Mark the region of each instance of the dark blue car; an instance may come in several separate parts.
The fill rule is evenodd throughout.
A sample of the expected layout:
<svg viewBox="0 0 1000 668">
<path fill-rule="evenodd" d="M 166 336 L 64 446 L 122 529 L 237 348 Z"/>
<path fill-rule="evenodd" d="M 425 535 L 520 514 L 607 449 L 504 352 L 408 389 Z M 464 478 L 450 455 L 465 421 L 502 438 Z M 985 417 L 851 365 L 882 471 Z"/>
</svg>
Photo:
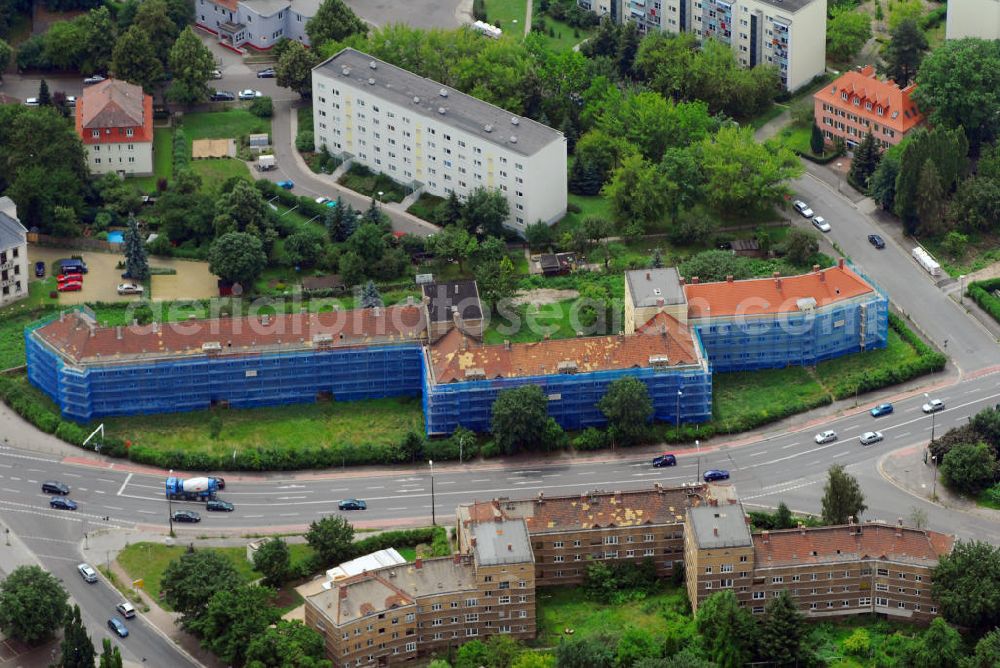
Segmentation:
<svg viewBox="0 0 1000 668">
<path fill-rule="evenodd" d="M 872 416 L 877 418 L 881 416 L 890 414 L 894 411 L 892 403 L 884 403 L 876 406 L 877 407 L 872 408 L 870 412 Z"/>
<path fill-rule="evenodd" d="M 287 190 L 291 190 L 294 186 L 294 182 L 291 180 L 283 180 L 276 183 L 276 185 L 282 188 Z"/>
<path fill-rule="evenodd" d="M 55 496 L 50 498 L 50 507 L 58 509 L 73 510 L 77 510 L 77 503 L 67 498 L 60 496 Z"/>
<path fill-rule="evenodd" d="M 704 482 L 710 482 L 720 480 L 727 480 L 731 477 L 729 471 L 725 470 L 719 470 L 711 469 L 704 472 L 703 476 Z"/>
<path fill-rule="evenodd" d="M 37 261 L 34 266 L 35 276 L 39 278 L 43 278 L 46 273 L 46 267 L 45 262 L 41 261 Z"/>
</svg>

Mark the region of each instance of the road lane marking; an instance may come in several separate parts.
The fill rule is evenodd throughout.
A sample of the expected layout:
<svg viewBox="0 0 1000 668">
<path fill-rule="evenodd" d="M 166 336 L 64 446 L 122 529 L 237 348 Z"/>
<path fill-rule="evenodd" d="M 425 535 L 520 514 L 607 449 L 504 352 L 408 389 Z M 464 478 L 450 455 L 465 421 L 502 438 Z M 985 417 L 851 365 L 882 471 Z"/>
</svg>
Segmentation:
<svg viewBox="0 0 1000 668">
<path fill-rule="evenodd" d="M 96 493 L 100 494 L 104 494 L 107 493 L 103 490 L 95 490 Z"/>
<path fill-rule="evenodd" d="M 80 487 L 79 486 L 78 491 L 82 491 L 84 492 L 89 491 L 88 488 L 84 488 Z"/>
<path fill-rule="evenodd" d="M 579 475 L 591 475 L 596 474 L 596 471 L 580 471 L 576 473 Z"/>
<path fill-rule="evenodd" d="M 13 466 L 12 465 L 4 464 L 0 464 L 0 467 L 7 468 L 13 468 Z"/>
<path fill-rule="evenodd" d="M 36 553 L 37 557 L 48 559 L 52 559 L 79 563 L 79 558 L 74 558 L 62 556 L 41 554 L 42 553 Z"/>
<path fill-rule="evenodd" d="M 45 471 L 38 469 L 32 468 L 28 468 L 27 471 L 31 472 L 44 473 Z"/>
<path fill-rule="evenodd" d="M 391 507 L 393 508 L 388 508 L 388 510 L 393 511 L 403 510 L 407 510 L 409 508 L 405 507 Z"/>
<path fill-rule="evenodd" d="M 9 478 L 12 480 L 21 481 L 22 479 L 23 478 L 12 476 Z"/>
<path fill-rule="evenodd" d="M 98 481 L 112 483 L 116 482 L 115 480 L 102 478 L 97 478 Z"/>
<path fill-rule="evenodd" d="M 767 451 L 759 451 L 761 452 L 756 452 L 748 454 L 747 456 L 750 457 L 754 457 L 762 455 L 767 454 Z"/>
<path fill-rule="evenodd" d="M 82 477 L 80 474 L 68 473 L 69 472 L 62 474 L 68 477 L 74 477 L 78 478 Z"/>
<path fill-rule="evenodd" d="M 471 481 L 471 482 L 475 483 L 486 482 L 490 482 L 490 479 L 476 479 Z"/>
<path fill-rule="evenodd" d="M 32 505 L 8 501 L 0 499 L 0 510 L 7 512 L 18 512 L 79 523 L 90 521 L 99 521 L 103 527 L 124 528 L 121 524 L 116 524 L 103 521 L 103 516 L 94 515 L 89 513 L 75 512 L 71 513 L 55 511 L 42 511 L 39 506 Z M 131 525 L 133 523 L 128 520 L 115 520 Z M 93 518 L 89 520 L 84 518 Z"/>
<path fill-rule="evenodd" d="M 910 435 L 912 433 L 910 432 L 906 432 L 902 434 L 897 435 L 899 436 L 897 437 L 902 438 Z"/>
<path fill-rule="evenodd" d="M 832 455 L 831 458 L 832 459 L 838 458 L 843 456 L 847 456 L 851 454 L 851 452 L 847 451 L 843 451 L 845 452 L 837 453 Z"/>
<path fill-rule="evenodd" d="M 384 486 L 371 486 L 366 489 L 384 489 Z M 440 484 L 444 484 L 446 483 L 442 483 Z M 448 483 L 451 484 L 453 483 Z"/>
<path fill-rule="evenodd" d="M 29 479 L 28 482 L 33 484 L 37 484 L 38 482 L 37 480 Z"/>
<path fill-rule="evenodd" d="M 298 513 L 283 513 L 279 515 L 282 517 L 294 517 L 298 515 Z"/>
<path fill-rule="evenodd" d="M 154 515 L 158 513 L 155 513 L 157 512 L 139 509 L 135 511 L 139 513 Z"/>
<path fill-rule="evenodd" d="M 18 536 L 23 540 L 43 541 L 47 542 L 51 542 L 75 545 L 78 544 L 78 541 L 74 541 L 62 539 L 59 539 L 41 536 Z"/>
<path fill-rule="evenodd" d="M 262 518 L 265 516 L 263 515 L 245 515 L 244 517 L 249 519 L 250 518 L 254 518 L 254 519 L 258 518 Z"/>
<path fill-rule="evenodd" d="M 133 477 L 133 473 L 129 473 L 126 478 L 118 492 L 116 496 L 122 496 L 125 489 L 128 484 Z"/>
<path fill-rule="evenodd" d="M 797 443 L 792 443 L 781 447 L 781 449 L 788 449 L 796 446 L 800 444 Z"/>
<path fill-rule="evenodd" d="M 9 488 L 2 488 L 2 492 L 3 491 L 15 494 L 21 494 L 20 490 L 17 490 Z"/>
<path fill-rule="evenodd" d="M 960 422 L 969 419 L 970 416 L 966 415 L 967 416 L 962 416 L 955 419 L 955 422 Z"/>
</svg>

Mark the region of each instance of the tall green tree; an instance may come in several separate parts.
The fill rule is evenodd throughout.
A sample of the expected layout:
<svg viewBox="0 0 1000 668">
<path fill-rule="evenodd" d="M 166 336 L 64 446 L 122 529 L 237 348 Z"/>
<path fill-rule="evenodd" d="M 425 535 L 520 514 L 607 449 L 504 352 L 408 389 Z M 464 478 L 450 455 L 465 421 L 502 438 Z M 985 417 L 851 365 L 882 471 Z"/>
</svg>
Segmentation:
<svg viewBox="0 0 1000 668">
<path fill-rule="evenodd" d="M 315 14 L 306 24 L 306 32 L 313 48 L 317 48 L 327 41 L 341 42 L 352 35 L 359 34 L 364 35 L 367 31 L 367 25 L 341 0 L 324 0 Z"/>
<path fill-rule="evenodd" d="M 515 268 L 510 257 L 505 255 L 498 261 L 492 260 L 477 264 L 475 275 L 481 289 L 483 298 L 492 304 L 511 298 L 517 291 L 517 277 Z"/>
<path fill-rule="evenodd" d="M 161 579 L 161 590 L 166 601 L 172 608 L 183 615 L 182 622 L 187 627 L 205 612 L 208 602 L 216 592 L 237 587 L 241 580 L 235 569 L 229 561 L 215 552 L 207 550 L 196 550 L 187 552 L 177 559 L 169 563 Z"/>
<path fill-rule="evenodd" d="M 597 405 L 608 420 L 613 438 L 623 445 L 627 445 L 637 441 L 646 432 L 646 426 L 653 416 L 654 410 L 647 386 L 641 381 L 632 377 L 623 377 L 610 384 L 606 392 Z"/>
<path fill-rule="evenodd" d="M 669 197 L 662 174 L 655 164 L 651 163 L 640 155 L 631 155 L 624 159 L 620 168 L 615 171 L 611 180 L 604 188 L 605 195 L 610 199 L 614 216 L 619 228 L 624 236 L 640 236 L 664 218 L 669 205 Z"/>
<path fill-rule="evenodd" d="M 750 211 L 782 203 L 790 193 L 788 181 L 801 175 L 804 169 L 800 161 L 789 149 L 773 144 L 760 144 L 755 141 L 752 127 L 722 127 L 713 137 L 705 139 L 698 147 L 702 171 L 705 176 L 706 201 L 718 211 Z"/>
<path fill-rule="evenodd" d="M 707 656 L 722 668 L 740 668 L 748 662 L 752 655 L 754 628 L 753 620 L 745 609 L 740 607 L 733 591 L 729 589 L 712 594 L 699 605 L 695 618 L 695 623 Z"/>
<path fill-rule="evenodd" d="M 926 36 L 913 19 L 907 19 L 900 22 L 891 32 L 891 38 L 884 53 L 885 67 L 886 74 L 903 88 L 915 78 L 928 46 Z"/>
<path fill-rule="evenodd" d="M 259 637 L 281 617 L 278 611 L 271 603 L 274 596 L 272 589 L 255 585 L 245 585 L 216 592 L 208 602 L 205 611 L 190 628 L 202 637 L 202 644 L 230 665 L 244 665 L 248 648 L 253 640 Z"/>
<path fill-rule="evenodd" d="M 914 212 L 919 222 L 918 228 L 921 234 L 934 235 L 940 234 L 945 208 L 945 195 L 938 170 L 933 159 L 929 158 L 924 162 L 919 175 L 914 205 Z"/>
<path fill-rule="evenodd" d="M 894 211 L 896 199 L 896 185 L 900 168 L 900 158 L 905 141 L 901 144 L 891 147 L 884 152 L 880 161 L 868 184 L 868 193 L 883 210 Z"/>
<path fill-rule="evenodd" d="M 463 204 L 462 224 L 471 232 L 482 230 L 483 234 L 491 236 L 502 237 L 505 223 L 510 215 L 510 206 L 505 196 L 498 190 L 477 187 L 465 197 Z"/>
<path fill-rule="evenodd" d="M 363 286 L 360 297 L 360 306 L 363 308 L 372 308 L 384 306 L 382 296 L 375 284 L 370 280 Z"/>
<path fill-rule="evenodd" d="M 804 615 L 799 610 L 787 590 L 779 593 L 777 597 L 772 598 L 768 601 L 757 638 L 757 653 L 762 660 L 771 662 L 774 666 L 799 666 L 806 660 L 808 655 L 804 643 L 807 632 Z"/>
<path fill-rule="evenodd" d="M 910 647 L 906 657 L 907 665 L 913 668 L 957 668 L 961 665 L 965 665 L 962 660 L 965 654 L 962 639 L 957 630 L 950 626 L 944 619 L 937 617 L 931 623 L 918 640 Z"/>
<path fill-rule="evenodd" d="M 926 56 L 920 66 L 916 79 L 917 87 L 912 96 L 922 111 L 928 114 L 928 119 L 934 127 L 963 128 L 974 153 L 978 151 L 979 146 L 995 137 L 1000 126 L 1000 116 L 995 111 L 1000 108 L 1000 40 L 965 39 L 949 40 Z"/>
<path fill-rule="evenodd" d="M 933 576 L 932 594 L 945 620 L 953 624 L 982 630 L 996 628 L 1000 623 L 1000 548 L 985 542 L 960 540 L 955 543 L 950 554 L 941 556 Z"/>
<path fill-rule="evenodd" d="M 123 661 L 118 647 L 112 644 L 110 638 L 104 638 L 102 642 L 102 650 L 99 662 L 99 668 L 123 668 Z"/>
<path fill-rule="evenodd" d="M 505 454 L 515 454 L 520 451 L 531 451 L 544 449 L 549 417 L 547 407 L 547 398 L 541 388 L 535 385 L 526 385 L 521 387 L 501 391 L 492 405 L 491 430 L 498 445 Z"/>
<path fill-rule="evenodd" d="M 940 465 L 942 479 L 948 487 L 961 493 L 974 496 L 997 481 L 1000 470 L 995 453 L 986 443 L 956 444 L 948 451 Z"/>
<path fill-rule="evenodd" d="M 217 200 L 215 224 L 217 236 L 229 232 L 246 232 L 264 240 L 265 231 L 273 227 L 272 213 L 261 193 L 254 185 L 240 178 L 230 191 L 221 195 Z"/>
<path fill-rule="evenodd" d="M 341 516 L 328 516 L 311 523 L 306 534 L 306 541 L 314 551 L 319 565 L 323 568 L 328 568 L 348 560 L 352 557 L 354 552 L 352 543 L 354 538 L 354 527 Z"/>
<path fill-rule="evenodd" d="M 428 241 L 428 247 L 442 264 L 453 258 L 458 263 L 460 272 L 465 272 L 465 264 L 475 253 L 478 247 L 478 241 L 465 227 L 458 225 L 452 225 L 443 228 Z"/>
<path fill-rule="evenodd" d="M 966 666 L 968 668 L 994 668 L 1000 664 L 1000 629 L 995 629 L 980 638 L 976 644 L 973 656 L 969 657 Z"/>
<path fill-rule="evenodd" d="M 455 190 L 451 190 L 445 201 L 439 205 L 435 213 L 436 221 L 441 227 L 446 227 L 450 225 L 457 225 L 462 221 L 463 215 L 463 205 Z"/>
<path fill-rule="evenodd" d="M 291 564 L 290 552 L 287 544 L 278 536 L 264 542 L 255 552 L 253 558 L 254 568 L 264 576 L 264 584 L 269 587 L 277 588 L 281 586 L 288 577 Z"/>
<path fill-rule="evenodd" d="M 2 80 L 2 74 L 6 69 L 10 63 L 13 55 L 13 48 L 4 40 L 0 38 L 0 80 Z"/>
<path fill-rule="evenodd" d="M 163 66 L 167 65 L 170 51 L 181 30 L 170 15 L 169 7 L 166 0 L 143 0 L 139 7 L 134 19 L 133 26 L 138 28 L 144 32 L 148 38 L 156 58 Z"/>
<path fill-rule="evenodd" d="M 849 7 L 831 9 L 832 18 L 827 23 L 827 55 L 837 61 L 848 61 L 855 56 L 872 36 L 870 16 L 866 13 L 856 11 Z"/>
<path fill-rule="evenodd" d="M 824 494 L 821 501 L 823 522 L 828 525 L 840 525 L 847 524 L 850 519 L 860 522 L 860 516 L 868 508 L 864 503 L 864 497 L 857 479 L 847 473 L 842 465 L 837 464 L 828 469 L 828 480 L 824 487 Z"/>
<path fill-rule="evenodd" d="M 269 627 L 250 641 L 246 654 L 247 668 L 332 668 L 332 662 L 325 658 L 324 638 L 314 629 L 306 626 L 300 621 L 279 620 L 275 626 Z"/>
<path fill-rule="evenodd" d="M 319 56 L 315 50 L 307 48 L 299 42 L 293 40 L 281 55 L 275 67 L 276 80 L 279 86 L 289 88 L 299 93 L 304 98 L 311 97 L 312 70 L 319 62 Z"/>
<path fill-rule="evenodd" d="M 295 266 L 303 268 L 313 267 L 321 261 L 327 249 L 326 235 L 317 227 L 311 225 L 301 227 L 286 238 L 284 246 L 289 259 Z"/>
<path fill-rule="evenodd" d="M 130 215 L 124 237 L 124 247 L 126 274 L 133 280 L 142 281 L 146 280 L 150 273 L 146 248 L 135 215 Z"/>
<path fill-rule="evenodd" d="M 792 228 L 788 233 L 783 244 L 786 259 L 794 265 L 803 266 L 810 264 L 819 250 L 819 240 L 816 234 L 812 230 L 799 228 Z"/>
<path fill-rule="evenodd" d="M 67 617 L 64 629 L 63 639 L 60 646 L 61 654 L 61 661 L 60 668 L 94 668 L 95 664 L 94 658 L 96 653 L 93 644 L 81 619 L 79 605 L 74 605 L 72 611 Z"/>
<path fill-rule="evenodd" d="M 613 640 L 601 635 L 592 635 L 590 636 L 581 636 L 567 640 L 562 640 L 556 648 L 556 663 L 559 668 L 615 668 L 615 649 Z"/>
<path fill-rule="evenodd" d="M 789 529 L 795 527 L 795 522 L 792 514 L 788 506 L 782 501 L 780 501 L 775 513 L 775 529 Z"/>
<path fill-rule="evenodd" d="M 151 92 L 155 83 L 161 80 L 163 76 L 163 66 L 146 32 L 138 26 L 133 26 L 118 38 L 113 51 L 111 67 L 116 78 L 140 85 L 147 92 Z"/>
<path fill-rule="evenodd" d="M 32 646 L 37 645 L 50 638 L 55 630 L 59 628 L 69 613 L 68 596 L 58 579 L 36 566 L 18 566 L 0 584 L 0 627 L 7 635 Z"/>
<path fill-rule="evenodd" d="M 209 268 L 212 273 L 227 281 L 240 284 L 245 291 L 251 290 L 254 282 L 266 266 L 267 256 L 263 249 L 263 244 L 258 237 L 242 232 L 228 232 L 217 238 L 212 244 L 209 251 Z"/>
<path fill-rule="evenodd" d="M 215 60 L 211 53 L 190 27 L 186 27 L 176 39 L 169 51 L 169 66 L 173 77 L 167 95 L 171 100 L 184 104 L 192 104 L 207 101 L 211 93 L 208 83 L 215 67 Z"/>
<path fill-rule="evenodd" d="M 940 183 L 937 188 L 943 195 L 951 193 L 966 171 L 969 143 L 960 128 L 952 129 L 935 127 L 930 130 L 921 129 L 910 134 L 902 144 L 895 190 L 894 211 L 902 220 L 908 232 L 914 233 L 920 219 L 916 206 L 921 195 L 921 177 L 928 160 L 932 161 Z"/>
<path fill-rule="evenodd" d="M 39 106 L 51 106 L 52 102 L 51 96 L 48 85 L 45 79 L 43 77 L 40 82 L 37 98 Z"/>
<path fill-rule="evenodd" d="M 867 187 L 868 182 L 877 168 L 881 155 L 874 134 L 869 131 L 855 150 L 850 172 L 851 180 L 862 187 Z"/>
<path fill-rule="evenodd" d="M 113 52 L 118 33 L 117 27 L 108 7 L 102 6 L 94 9 L 78 19 L 82 33 L 82 59 L 80 65 L 81 71 L 89 73 L 104 73 L 110 68 L 113 56 Z"/>
<path fill-rule="evenodd" d="M 53 24 L 44 35 L 44 57 L 53 68 L 62 70 L 79 69 L 85 48 L 83 28 L 78 21 L 60 21 Z"/>
<path fill-rule="evenodd" d="M 813 154 L 821 157 L 825 151 L 825 140 L 822 131 L 816 123 L 813 123 L 811 128 L 810 143 L 810 149 Z"/>
</svg>

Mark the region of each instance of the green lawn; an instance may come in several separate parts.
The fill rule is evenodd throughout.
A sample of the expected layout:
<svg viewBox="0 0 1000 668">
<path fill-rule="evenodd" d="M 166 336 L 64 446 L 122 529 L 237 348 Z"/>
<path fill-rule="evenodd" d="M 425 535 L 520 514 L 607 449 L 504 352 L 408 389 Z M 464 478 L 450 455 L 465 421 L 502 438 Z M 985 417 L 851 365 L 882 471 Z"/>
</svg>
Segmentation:
<svg viewBox="0 0 1000 668">
<path fill-rule="evenodd" d="M 271 129 L 270 119 L 260 118 L 243 109 L 233 109 L 225 111 L 189 113 L 183 117 L 182 126 L 189 144 L 193 139 L 205 139 L 236 138 L 254 133 L 270 133 Z"/>
<path fill-rule="evenodd" d="M 557 235 L 571 231 L 585 218 L 593 216 L 612 220 L 611 201 L 603 196 L 582 196 L 569 193 L 568 198 L 569 205 L 580 208 L 579 214 L 568 210 L 566 215 L 552 227 Z"/>
<path fill-rule="evenodd" d="M 187 546 L 181 545 L 167 546 L 159 543 L 139 542 L 127 546 L 118 556 L 117 561 L 133 580 L 143 579 L 144 583 L 143 589 L 166 610 L 172 609 L 160 597 L 160 583 L 163 575 L 169 564 L 183 555 L 188 550 Z M 233 565 L 244 582 L 250 582 L 261 577 L 246 558 L 246 547 L 199 547 L 198 550 L 211 550 L 225 557 Z M 287 584 L 279 593 L 277 603 L 284 613 L 302 603 L 301 597 Z M 288 544 L 293 565 L 313 555 L 312 548 L 305 544 Z"/>
<path fill-rule="evenodd" d="M 143 192 L 152 193 L 157 190 L 157 181 L 162 178 L 168 180 L 172 178 L 173 172 L 173 158 L 172 151 L 174 131 L 172 127 L 156 127 L 154 131 L 153 156 L 154 166 L 154 175 L 147 177 L 136 177 L 128 178 L 130 182 Z"/>
<path fill-rule="evenodd" d="M 535 33 L 542 36 L 544 42 L 548 48 L 554 51 L 569 50 L 592 35 L 596 29 L 583 29 L 575 28 L 562 21 L 558 21 L 548 16 L 539 16 L 535 14 L 533 21 L 542 20 L 548 28 L 552 29 L 554 36 L 550 35 L 548 31 L 544 33 Z M 534 6 L 537 12 L 538 5 L 536 2 Z"/>
<path fill-rule="evenodd" d="M 233 177 L 242 177 L 249 181 L 253 180 L 246 163 L 234 158 L 211 158 L 209 159 L 192 160 L 191 165 L 192 170 L 202 178 L 202 189 L 206 191 L 217 192 L 226 181 Z"/>
<path fill-rule="evenodd" d="M 567 637 L 566 630 L 571 628 L 573 638 L 608 633 L 618 633 L 630 626 L 644 629 L 654 634 L 665 635 L 671 627 L 670 621 L 685 615 L 687 594 L 682 588 L 666 587 L 664 591 L 639 600 L 617 605 L 605 604 L 588 599 L 582 587 L 554 587 L 538 589 L 536 593 L 536 613 L 538 634 L 534 644 L 541 647 L 550 647 L 559 644 L 560 640 Z"/>
<path fill-rule="evenodd" d="M 811 153 L 810 145 L 811 133 L 811 128 L 794 125 L 790 125 L 783 128 L 778 134 L 776 138 L 788 148 L 799 153 Z"/>
<path fill-rule="evenodd" d="M 800 412 L 829 402 L 829 395 L 819 382 L 803 367 L 788 367 L 783 369 L 764 370 L 749 372 L 716 373 L 713 377 L 713 417 L 722 431 L 729 431 L 729 425 L 736 425 L 750 416 L 779 416 L 792 407 L 792 412 Z"/>
<path fill-rule="evenodd" d="M 980 270 L 1000 259 L 1000 237 L 988 234 L 970 234 L 968 243 L 963 254 L 958 257 L 954 257 L 948 253 L 942 243 L 944 237 L 926 238 L 921 238 L 920 242 L 934 257 L 951 277 L 957 278 L 961 275 L 966 275 Z"/>
<path fill-rule="evenodd" d="M 375 197 L 384 202 L 400 202 L 405 198 L 407 191 L 403 186 L 384 174 L 373 172 L 360 165 L 353 165 L 340 178 L 338 183 L 365 196 Z"/>
<path fill-rule="evenodd" d="M 889 327 L 887 348 L 848 355 L 819 363 L 816 368 L 816 376 L 822 384 L 832 391 L 834 384 L 847 382 L 851 377 L 880 369 L 897 368 L 918 358 L 916 351 L 907 343 L 900 336 L 895 330 Z"/>
<path fill-rule="evenodd" d="M 495 25 L 499 22 L 499 26 L 508 36 L 523 35 L 527 12 L 527 0 L 486 0 L 487 23 Z"/>
<path fill-rule="evenodd" d="M 517 317 L 506 318 L 500 313 L 493 318 L 484 334 L 484 343 L 489 344 L 502 344 L 506 339 L 514 343 L 535 342 L 541 340 L 547 332 L 551 339 L 573 338 L 577 333 L 571 322 L 571 316 L 574 311 L 573 307 L 578 300 L 570 299 L 550 304 L 536 305 L 521 305 L 514 308 Z"/>
<path fill-rule="evenodd" d="M 427 221 L 433 222 L 437 208 L 446 201 L 445 198 L 432 195 L 428 193 L 423 193 L 406 211 L 412 214 Z"/>
<path fill-rule="evenodd" d="M 251 409 L 235 409 L 215 412 L 221 417 L 222 429 L 218 438 L 212 438 L 210 431 L 211 410 L 159 415 L 154 421 L 144 416 L 108 418 L 103 420 L 108 434 L 128 439 L 138 446 L 151 447 L 161 451 L 175 451 L 217 453 L 232 453 L 257 447 L 280 450 L 315 448 L 371 449 L 397 443 L 410 431 L 424 432 L 421 403 L 418 398 L 391 398 L 352 402 L 326 402 Z"/>
</svg>

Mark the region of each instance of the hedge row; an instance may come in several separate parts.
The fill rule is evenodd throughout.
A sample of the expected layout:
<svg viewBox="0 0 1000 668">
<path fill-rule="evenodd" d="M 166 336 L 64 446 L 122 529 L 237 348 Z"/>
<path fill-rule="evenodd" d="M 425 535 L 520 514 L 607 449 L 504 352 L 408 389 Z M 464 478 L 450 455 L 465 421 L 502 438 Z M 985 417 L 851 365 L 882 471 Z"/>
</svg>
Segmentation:
<svg viewBox="0 0 1000 668">
<path fill-rule="evenodd" d="M 257 188 L 265 198 L 270 199 L 275 197 L 284 205 L 289 208 L 297 206 L 302 213 L 309 218 L 318 217 L 323 221 L 331 209 L 324 204 L 317 204 L 313 198 L 295 195 L 289 190 L 279 187 L 274 183 L 265 179 L 261 179 L 254 182 Z"/>
<path fill-rule="evenodd" d="M 905 364 L 889 368 L 869 369 L 859 373 L 850 375 L 840 380 L 831 390 L 835 399 L 844 399 L 862 393 L 901 383 L 925 374 L 940 371 L 945 367 L 947 359 L 944 355 L 932 349 L 907 327 L 900 317 L 889 313 L 889 325 L 898 335 L 916 351 L 918 358 Z"/>
<path fill-rule="evenodd" d="M 967 293 L 973 300 L 977 304 L 995 320 L 1000 322 L 1000 299 L 993 295 L 993 291 L 1000 289 L 1000 278 L 983 280 L 970 283 L 967 289 Z"/>
<path fill-rule="evenodd" d="M 425 527 L 416 529 L 407 530 L 387 531 L 365 538 L 354 543 L 355 552 L 358 556 L 390 548 L 398 548 L 415 547 L 421 544 L 429 544 L 431 548 L 431 557 L 449 556 L 452 552 L 445 529 L 441 527 Z"/>
</svg>

